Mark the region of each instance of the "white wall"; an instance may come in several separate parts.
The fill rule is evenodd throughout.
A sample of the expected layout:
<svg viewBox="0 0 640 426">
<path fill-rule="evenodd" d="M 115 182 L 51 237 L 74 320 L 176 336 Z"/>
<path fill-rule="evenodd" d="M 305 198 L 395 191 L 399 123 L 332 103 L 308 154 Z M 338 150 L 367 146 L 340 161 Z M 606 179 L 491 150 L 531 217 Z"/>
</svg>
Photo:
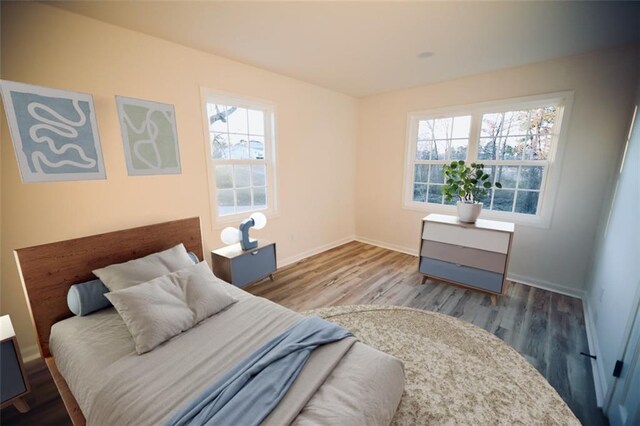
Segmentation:
<svg viewBox="0 0 640 426">
<path fill-rule="evenodd" d="M 92 181 L 22 184 L 4 114 L 0 117 L 2 142 L 1 235 L 2 240 L 1 313 L 11 315 L 23 350 L 28 353 L 35 353 L 35 339 L 13 256 L 12 249 L 185 217 L 200 216 L 206 251 L 222 245 L 219 236 L 221 226 L 212 223 L 206 158 L 209 143 L 205 139 L 200 92 L 201 87 L 272 101 L 276 108 L 279 216 L 271 219 L 265 229 L 255 232 L 256 237 L 277 241 L 279 262 L 285 261 L 354 236 L 355 153 L 357 140 L 358 101 L 352 97 L 286 77 L 91 19 L 36 2 L 2 2 L 1 78 L 92 94 L 107 173 L 107 180 Z M 182 170 L 181 175 L 127 177 L 122 142 L 114 95 L 121 95 L 175 104 Z"/>
<path fill-rule="evenodd" d="M 600 401 L 606 395 L 614 380 L 612 374 L 615 362 L 622 354 L 623 345 L 626 341 L 632 321 L 638 308 L 638 299 L 640 295 L 640 118 L 636 115 L 631 133 L 622 155 L 624 161 L 615 171 L 610 190 L 612 201 L 604 204 L 598 235 L 596 241 L 591 271 L 589 275 L 588 286 L 584 299 L 586 309 L 591 350 L 598 358 L 593 363 L 593 369 L 596 374 L 596 388 Z M 635 107 L 640 109 L 640 86 L 638 88 Z"/>
<path fill-rule="evenodd" d="M 568 129 L 554 214 L 548 229 L 517 225 L 509 271 L 511 278 L 574 295 L 582 294 L 608 175 L 615 165 L 630 117 L 634 90 L 638 75 L 638 47 L 628 47 L 515 68 L 361 99 L 357 173 L 356 231 L 358 238 L 413 253 L 418 250 L 420 221 L 429 211 L 406 210 L 402 206 L 403 180 L 408 112 L 564 91 L 575 91 L 572 114 L 567 124 Z"/>
</svg>

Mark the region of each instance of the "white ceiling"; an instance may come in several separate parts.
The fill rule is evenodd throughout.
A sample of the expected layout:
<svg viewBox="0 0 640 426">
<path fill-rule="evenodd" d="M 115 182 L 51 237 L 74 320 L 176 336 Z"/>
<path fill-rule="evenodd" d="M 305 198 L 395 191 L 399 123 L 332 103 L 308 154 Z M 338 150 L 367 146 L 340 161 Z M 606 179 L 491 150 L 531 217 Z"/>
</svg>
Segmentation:
<svg viewBox="0 0 640 426">
<path fill-rule="evenodd" d="M 537 62 L 627 43 L 640 42 L 640 3 L 632 2 L 350 2 L 150 2 L 76 1 L 48 3 L 59 7 L 117 25 L 256 66 L 355 96 L 363 96 Z M 434 56 L 425 60 L 416 57 L 422 51 L 434 51 Z"/>
</svg>

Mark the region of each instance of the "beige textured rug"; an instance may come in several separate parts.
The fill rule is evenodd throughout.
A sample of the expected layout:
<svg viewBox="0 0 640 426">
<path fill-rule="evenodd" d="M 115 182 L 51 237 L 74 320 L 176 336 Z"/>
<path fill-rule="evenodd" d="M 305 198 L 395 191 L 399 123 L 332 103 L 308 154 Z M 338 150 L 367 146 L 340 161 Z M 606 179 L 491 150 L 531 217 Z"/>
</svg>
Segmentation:
<svg viewBox="0 0 640 426">
<path fill-rule="evenodd" d="M 495 336 L 471 324 L 443 314 L 401 307 L 361 305 L 324 308 L 305 312 L 306 316 L 314 314 L 334 322 L 350 330 L 362 342 L 396 357 L 404 361 L 406 382 L 404 394 L 393 422 L 396 425 L 421 425 L 425 424 L 478 425 L 496 424 L 513 425 L 579 425 L 580 423 L 562 399 L 541 374 L 519 354 Z"/>
</svg>

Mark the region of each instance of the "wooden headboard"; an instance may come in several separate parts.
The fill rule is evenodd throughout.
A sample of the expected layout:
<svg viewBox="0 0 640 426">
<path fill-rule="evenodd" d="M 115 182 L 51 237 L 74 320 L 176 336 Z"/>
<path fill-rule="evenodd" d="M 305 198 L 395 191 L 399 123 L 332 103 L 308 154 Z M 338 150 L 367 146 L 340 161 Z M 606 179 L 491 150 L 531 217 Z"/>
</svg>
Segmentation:
<svg viewBox="0 0 640 426">
<path fill-rule="evenodd" d="M 67 304 L 67 292 L 71 285 L 95 279 L 92 270 L 113 264 L 127 261 L 170 248 L 180 243 L 184 244 L 187 250 L 195 253 L 203 261 L 203 251 L 200 220 L 196 217 L 134 228 L 25 248 L 14 250 L 15 257 L 37 336 L 41 355 L 45 358 L 50 357 L 49 346 L 49 336 L 52 325 L 73 315 L 69 310 Z"/>
</svg>

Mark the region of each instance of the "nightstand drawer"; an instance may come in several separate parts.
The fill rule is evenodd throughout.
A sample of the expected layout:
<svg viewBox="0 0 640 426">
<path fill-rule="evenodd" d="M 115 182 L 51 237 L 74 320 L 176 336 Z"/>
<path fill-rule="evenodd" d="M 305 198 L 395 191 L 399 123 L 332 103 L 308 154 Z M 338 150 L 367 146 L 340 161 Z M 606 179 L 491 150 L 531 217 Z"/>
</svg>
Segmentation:
<svg viewBox="0 0 640 426">
<path fill-rule="evenodd" d="M 23 379 L 20 363 L 17 357 L 16 349 L 12 339 L 1 342 L 0 347 L 0 392 L 1 402 L 3 403 L 27 392 L 27 386 Z"/>
<path fill-rule="evenodd" d="M 428 276 L 448 280 L 495 293 L 502 293 L 503 280 L 504 276 L 497 273 L 456 264 L 425 257 L 421 257 L 420 262 L 420 272 Z"/>
<path fill-rule="evenodd" d="M 275 272 L 276 268 L 275 246 L 273 244 L 249 251 L 241 256 L 236 257 L 231 260 L 231 264 L 232 284 L 241 287 L 265 277 Z"/>
</svg>

